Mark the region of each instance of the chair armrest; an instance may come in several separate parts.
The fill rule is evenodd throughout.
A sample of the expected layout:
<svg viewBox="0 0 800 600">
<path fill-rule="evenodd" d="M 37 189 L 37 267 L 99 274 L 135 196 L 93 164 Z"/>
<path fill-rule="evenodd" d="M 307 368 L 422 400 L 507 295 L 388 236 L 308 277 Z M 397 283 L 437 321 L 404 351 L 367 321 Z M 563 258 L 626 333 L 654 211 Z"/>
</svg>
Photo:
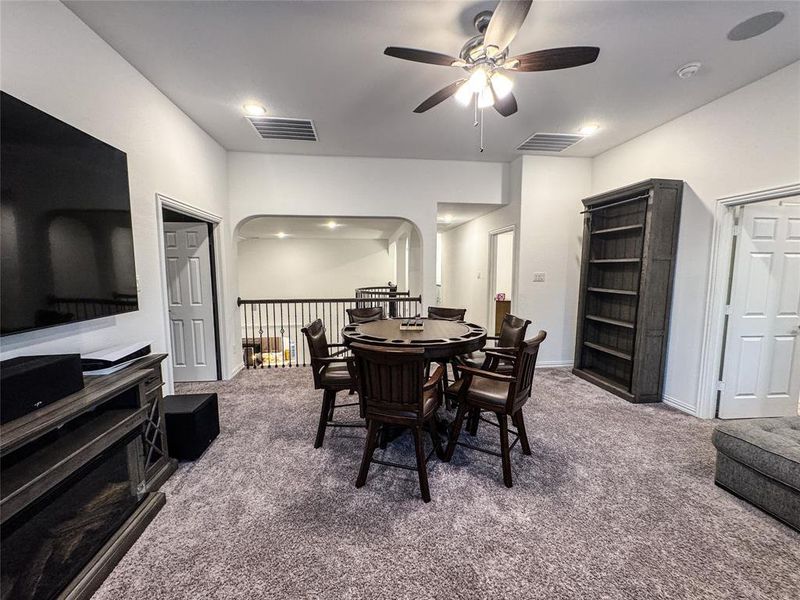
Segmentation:
<svg viewBox="0 0 800 600">
<path fill-rule="evenodd" d="M 328 348 L 334 348 L 341 347 L 342 349 L 334 352 L 330 352 L 330 356 L 337 356 L 348 353 L 350 348 L 342 344 L 328 344 Z"/>
<path fill-rule="evenodd" d="M 345 357 L 333 356 L 328 357 L 312 359 L 315 361 L 320 363 L 324 365 L 335 363 L 346 363 L 354 361 L 355 357 L 351 356 Z"/>
<path fill-rule="evenodd" d="M 503 382 L 512 382 L 516 380 L 516 378 L 511 376 L 498 373 L 470 367 L 460 367 L 459 370 L 462 373 Z"/>
<path fill-rule="evenodd" d="M 484 350 L 484 354 L 491 357 L 504 360 L 512 361 L 516 360 L 516 350 L 513 354 L 507 351 L 503 351 L 493 348 L 493 349 Z"/>
<path fill-rule="evenodd" d="M 423 391 L 426 391 L 436 386 L 444 375 L 444 370 L 442 365 L 438 365 L 434 372 L 423 386 Z"/>
</svg>

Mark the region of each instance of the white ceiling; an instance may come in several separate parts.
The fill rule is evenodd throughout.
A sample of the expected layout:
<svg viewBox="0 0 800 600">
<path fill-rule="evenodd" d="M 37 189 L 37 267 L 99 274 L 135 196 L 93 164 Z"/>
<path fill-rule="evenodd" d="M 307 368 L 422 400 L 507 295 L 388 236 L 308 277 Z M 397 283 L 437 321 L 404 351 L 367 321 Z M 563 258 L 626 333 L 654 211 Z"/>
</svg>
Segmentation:
<svg viewBox="0 0 800 600">
<path fill-rule="evenodd" d="M 240 239 L 264 238 L 268 239 L 277 238 L 280 231 L 293 238 L 357 239 L 380 239 L 387 240 L 406 221 L 402 219 L 386 218 L 337 218 L 333 219 L 320 217 L 258 217 L 246 222 L 240 228 L 238 234 Z M 328 225 L 332 220 L 337 226 L 331 229 Z"/>
<path fill-rule="evenodd" d="M 421 116 L 411 110 L 430 94 L 460 77 L 461 70 L 397 60 L 381 54 L 386 45 L 408 46 L 455 54 L 473 32 L 470 21 L 477 11 L 495 6 L 493 2 L 398 1 L 394 2 L 207 2 L 113 1 L 69 1 L 65 4 L 228 150 L 307 154 L 510 161 L 520 154 L 514 149 L 534 132 L 573 132 L 584 122 L 598 122 L 603 130 L 562 153 L 568 156 L 593 156 L 800 59 L 800 3 L 793 1 L 536 1 L 511 50 L 515 53 L 568 45 L 596 45 L 602 49 L 597 63 L 569 70 L 513 75 L 520 112 L 506 119 L 487 111 L 485 153 L 480 154 L 471 111 L 449 100 Z M 273 116 L 309 118 L 315 122 L 320 142 L 261 140 L 242 115 L 241 106 L 247 99 L 262 102 Z M 787 16 L 779 26 L 759 37 L 737 43 L 726 40 L 726 33 L 741 20 L 769 10 L 783 10 Z M 691 60 L 704 63 L 700 73 L 689 81 L 676 78 L 675 69 Z"/>
</svg>

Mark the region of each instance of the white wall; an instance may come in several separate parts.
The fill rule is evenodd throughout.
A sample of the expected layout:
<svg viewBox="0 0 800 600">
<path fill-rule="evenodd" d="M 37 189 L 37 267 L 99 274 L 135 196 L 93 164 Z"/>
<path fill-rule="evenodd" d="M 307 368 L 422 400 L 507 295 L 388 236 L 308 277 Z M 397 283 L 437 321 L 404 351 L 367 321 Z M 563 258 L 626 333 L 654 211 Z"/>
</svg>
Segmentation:
<svg viewBox="0 0 800 600">
<path fill-rule="evenodd" d="M 139 296 L 140 310 L 135 313 L 6 337 L 2 338 L 2 359 L 22 354 L 79 352 L 135 340 L 151 340 L 155 351 L 164 351 L 166 347 L 159 254 L 155 193 L 159 192 L 227 218 L 227 179 L 225 151 L 139 73 L 62 4 L 57 2 L 1 2 L 0 6 L 2 67 L 0 85 L 4 91 L 126 152 L 128 157 L 136 270 L 141 284 Z"/>
<path fill-rule="evenodd" d="M 530 333 L 536 333 L 540 328 L 548 332 L 548 337 L 541 347 L 537 364 L 544 366 L 565 366 L 573 364 L 580 267 L 582 221 L 580 200 L 589 195 L 592 165 L 590 159 L 537 156 L 526 156 L 523 160 L 521 195 L 520 235 L 517 314 L 531 320 Z M 534 282 L 535 272 L 545 272 L 545 282 Z"/>
<path fill-rule="evenodd" d="M 708 284 L 710 249 L 715 201 L 722 197 L 800 182 L 800 61 L 791 65 L 596 157 L 594 161 L 592 186 L 594 194 L 648 178 L 671 178 L 685 181 L 676 269 L 665 391 L 668 401 L 689 412 L 696 410 L 706 293 Z"/>
<path fill-rule="evenodd" d="M 522 173 L 522 158 L 510 164 L 508 181 L 509 203 L 503 207 L 444 232 L 442 236 L 442 305 L 448 307 L 467 308 L 466 319 L 487 328 L 494 323 L 494 317 L 490 315 L 489 296 L 490 296 L 488 271 L 489 267 L 489 232 L 511 226 L 519 228 L 520 206 L 520 189 Z M 519 243 L 519 232 L 516 233 L 514 254 L 518 253 Z M 512 298 L 512 311 L 517 302 Z"/>
<path fill-rule="evenodd" d="M 443 291 L 445 305 L 467 307 L 468 319 L 486 326 L 493 325 L 494 317 L 491 311 L 488 274 L 490 232 L 512 225 L 516 227 L 515 241 L 517 261 L 511 313 L 532 320 L 529 333 L 534 334 L 541 328 L 549 333 L 540 351 L 539 364 L 543 366 L 570 366 L 573 360 L 581 249 L 581 198 L 589 196 L 591 179 L 591 159 L 525 156 L 512 163 L 509 182 L 511 201 L 509 206 L 468 222 L 444 233 Z M 545 272 L 545 283 L 533 283 L 533 272 Z"/>
<path fill-rule="evenodd" d="M 385 285 L 394 277 L 394 266 L 390 257 L 386 240 L 355 239 L 332 239 L 286 238 L 282 239 L 246 239 L 238 242 L 239 295 L 244 298 L 293 298 L 352 297 L 356 287 Z"/>
<path fill-rule="evenodd" d="M 424 303 L 430 303 L 434 297 L 436 214 L 438 202 L 503 203 L 506 196 L 505 188 L 508 165 L 503 163 L 284 155 L 231 152 L 228 156 L 228 173 L 231 222 L 235 224 L 255 215 L 292 215 L 342 217 L 353 216 L 398 217 L 408 219 L 418 230 L 417 250 L 422 256 L 421 270 L 418 274 L 410 273 L 410 287 L 415 287 L 415 280 L 419 282 Z M 415 240 L 411 235 L 412 264 Z"/>
</svg>

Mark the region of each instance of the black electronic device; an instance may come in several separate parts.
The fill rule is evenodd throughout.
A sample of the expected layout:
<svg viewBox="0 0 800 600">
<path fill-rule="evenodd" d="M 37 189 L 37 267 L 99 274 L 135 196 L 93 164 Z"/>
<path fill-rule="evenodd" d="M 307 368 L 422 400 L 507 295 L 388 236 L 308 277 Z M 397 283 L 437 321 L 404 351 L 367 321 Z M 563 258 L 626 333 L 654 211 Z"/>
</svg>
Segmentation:
<svg viewBox="0 0 800 600">
<path fill-rule="evenodd" d="M 0 92 L 0 162 L 2 166 L 2 184 L 0 188 L 0 206 L 3 229 L 0 311 L 0 334 L 4 335 L 135 311 L 138 305 L 127 161 L 125 153 L 4 92 Z"/>
<path fill-rule="evenodd" d="M 84 388 L 80 355 L 76 354 L 57 355 L 20 356 L 0 362 L 0 423 L 6 423 L 46 406 Z"/>
</svg>

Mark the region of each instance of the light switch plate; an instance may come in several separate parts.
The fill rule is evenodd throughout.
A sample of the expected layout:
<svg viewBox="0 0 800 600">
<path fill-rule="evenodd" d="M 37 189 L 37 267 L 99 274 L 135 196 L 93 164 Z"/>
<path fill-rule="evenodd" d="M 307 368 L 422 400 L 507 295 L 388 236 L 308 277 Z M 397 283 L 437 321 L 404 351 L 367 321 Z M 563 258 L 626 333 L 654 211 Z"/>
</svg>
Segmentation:
<svg viewBox="0 0 800 600">
<path fill-rule="evenodd" d="M 533 275 L 533 282 L 545 282 L 546 277 L 546 273 L 542 272 L 535 272 Z"/>
</svg>

